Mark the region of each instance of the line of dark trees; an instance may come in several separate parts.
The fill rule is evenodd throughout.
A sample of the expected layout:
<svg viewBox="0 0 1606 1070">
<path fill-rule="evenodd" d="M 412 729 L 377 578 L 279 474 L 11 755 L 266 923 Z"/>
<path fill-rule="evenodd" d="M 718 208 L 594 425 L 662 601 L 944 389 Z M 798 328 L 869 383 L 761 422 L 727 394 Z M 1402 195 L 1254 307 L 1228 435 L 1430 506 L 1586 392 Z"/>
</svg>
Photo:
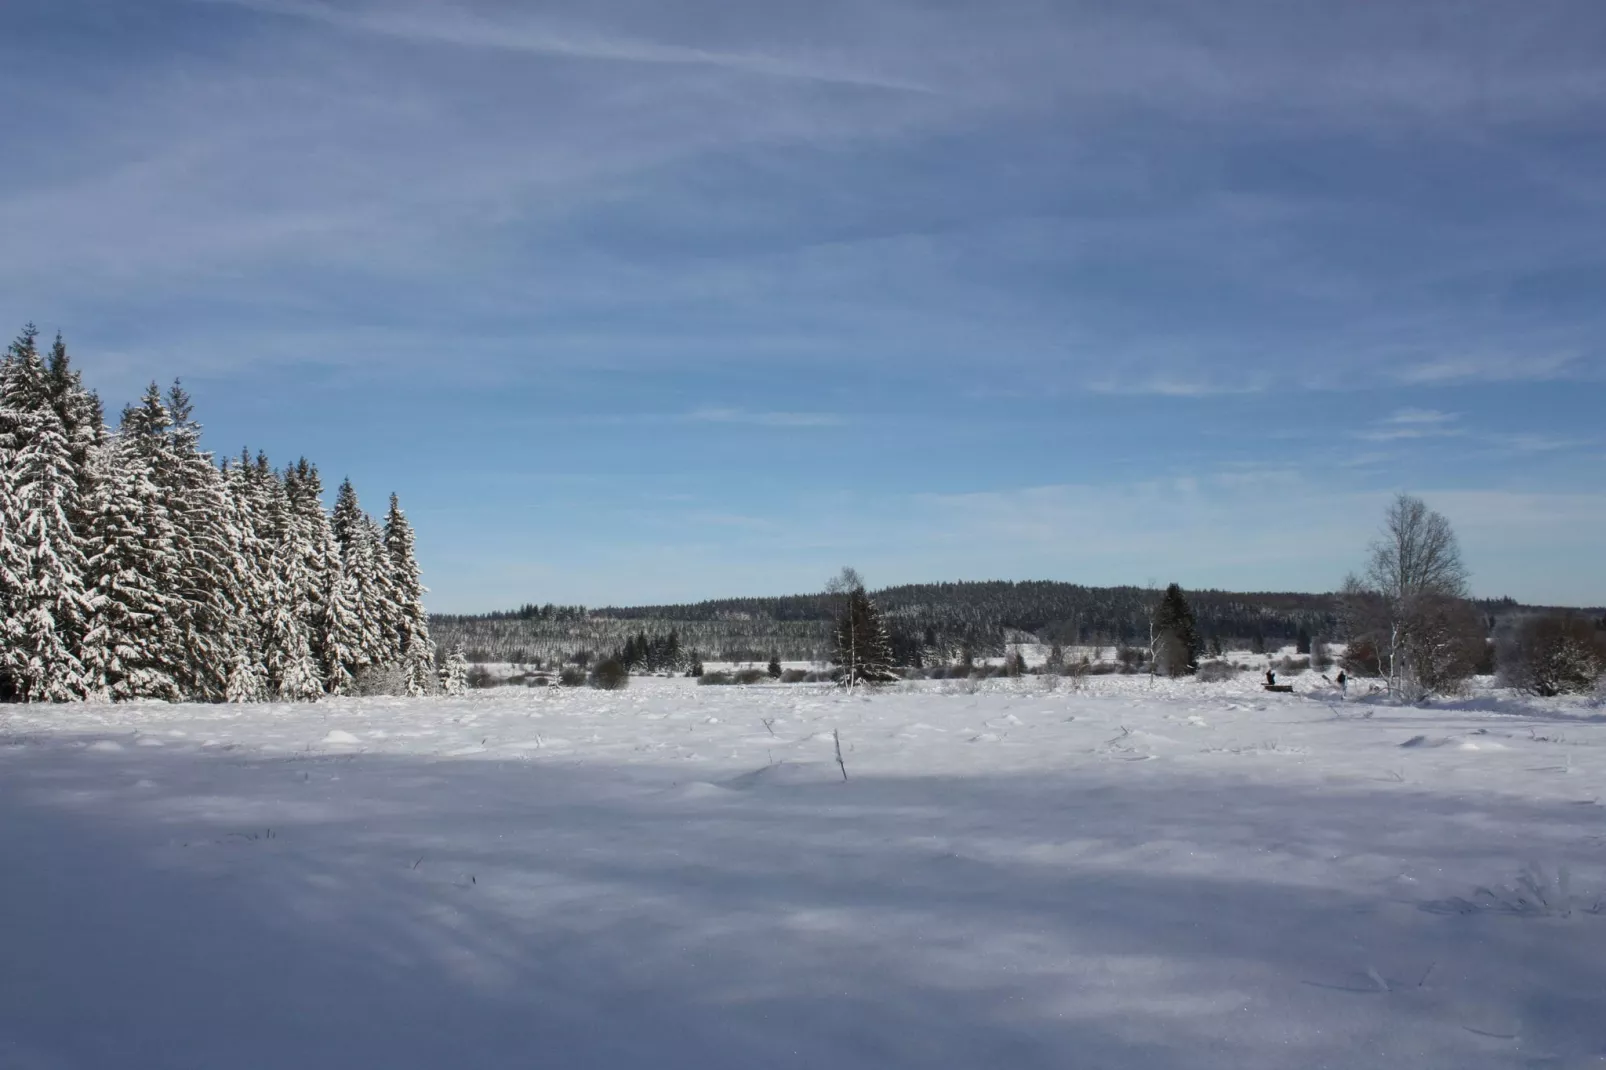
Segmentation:
<svg viewBox="0 0 1606 1070">
<path fill-rule="evenodd" d="M 446 650 L 461 646 L 473 661 L 529 662 L 563 660 L 578 650 L 600 653 L 619 650 L 632 638 L 664 639 L 674 631 L 682 648 L 719 661 L 763 661 L 776 653 L 785 660 L 827 661 L 833 652 L 837 607 L 831 595 L 822 592 L 778 597 L 721 599 L 691 604 L 628 607 L 526 606 L 514 611 L 473 616 L 435 614 L 431 619 L 432 632 Z M 1146 650 L 1150 644 L 1150 622 L 1160 592 L 1142 587 L 1094 587 L 1054 581 L 985 581 L 895 586 L 869 592 L 885 617 L 894 657 L 901 666 L 962 656 L 1001 657 L 1012 644 L 1024 641 Z M 1313 641 L 1340 639 L 1346 632 L 1344 599 L 1340 593 L 1258 593 L 1205 590 L 1187 594 L 1200 649 L 1205 655 L 1225 649 L 1268 650 L 1295 643 L 1303 653 Z M 1492 634 L 1500 622 L 1532 611 L 1510 599 L 1470 602 Z"/>
</svg>

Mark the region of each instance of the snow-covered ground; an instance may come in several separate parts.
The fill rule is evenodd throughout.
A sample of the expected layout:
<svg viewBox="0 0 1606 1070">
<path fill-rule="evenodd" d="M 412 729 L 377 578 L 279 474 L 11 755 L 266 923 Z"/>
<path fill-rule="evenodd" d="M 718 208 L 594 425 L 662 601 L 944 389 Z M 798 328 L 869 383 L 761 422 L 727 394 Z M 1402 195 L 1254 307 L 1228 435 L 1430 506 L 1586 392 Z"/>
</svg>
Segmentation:
<svg viewBox="0 0 1606 1070">
<path fill-rule="evenodd" d="M 1265 694 L 1252 675 L 1218 685 L 1106 676 L 1048 692 L 1039 678 L 958 685 L 931 681 L 872 696 L 815 686 L 701 687 L 686 679 L 636 679 L 627 691 L 503 688 L 451 700 L 333 700 L 305 706 L 0 707 L 0 1067 L 11 1070 L 167 1068 L 792 1067 L 1446 1068 L 1606 1066 L 1606 713 L 1588 704 L 1487 695 L 1423 709 L 1341 702 L 1308 673 L 1294 695 Z"/>
</svg>

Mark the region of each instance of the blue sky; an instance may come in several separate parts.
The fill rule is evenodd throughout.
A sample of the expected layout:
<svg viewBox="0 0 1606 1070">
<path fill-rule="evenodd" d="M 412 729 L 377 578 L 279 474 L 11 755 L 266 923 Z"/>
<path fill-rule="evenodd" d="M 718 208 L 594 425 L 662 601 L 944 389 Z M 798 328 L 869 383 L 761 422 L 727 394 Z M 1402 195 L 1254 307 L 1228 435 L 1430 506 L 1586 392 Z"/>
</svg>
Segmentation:
<svg viewBox="0 0 1606 1070">
<path fill-rule="evenodd" d="M 1455 523 L 1478 593 L 1565 604 L 1606 603 L 1606 62 L 1606 8 L 1594 0 L 1333 3 L 1328 0 L 922 3 L 852 0 L 783 4 L 655 0 L 536 3 L 411 0 L 7 0 L 0 8 L 0 324 L 59 329 L 114 410 L 152 379 L 185 378 L 214 449 L 314 459 L 332 483 L 349 474 L 372 509 L 394 488 L 417 525 L 432 609 L 471 612 L 533 602 L 633 603 L 813 589 L 845 562 L 876 583 L 993 577 L 1330 590 L 1357 564 L 1391 494 L 1418 492 Z"/>
</svg>

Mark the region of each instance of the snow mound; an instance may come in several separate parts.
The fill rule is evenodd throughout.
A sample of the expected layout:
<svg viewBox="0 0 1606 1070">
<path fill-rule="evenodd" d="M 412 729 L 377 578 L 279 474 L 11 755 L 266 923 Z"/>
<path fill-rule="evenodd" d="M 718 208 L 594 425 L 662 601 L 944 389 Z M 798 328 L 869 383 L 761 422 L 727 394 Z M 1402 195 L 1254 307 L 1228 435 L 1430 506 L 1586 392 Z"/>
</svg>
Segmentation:
<svg viewBox="0 0 1606 1070">
<path fill-rule="evenodd" d="M 1473 740 L 1462 736 L 1454 735 L 1439 737 L 1431 737 L 1424 735 L 1416 735 L 1400 744 L 1400 748 L 1437 748 L 1450 747 L 1465 751 L 1492 751 L 1509 749 L 1503 745 L 1486 739 Z"/>
<path fill-rule="evenodd" d="M 665 798 L 690 800 L 728 797 L 732 794 L 733 788 L 704 781 L 694 781 L 660 792 L 660 796 Z"/>
<path fill-rule="evenodd" d="M 764 766 L 722 782 L 727 790 L 748 790 L 765 786 L 781 786 L 841 782 L 841 770 L 833 764 L 808 761 L 799 762 L 784 761 Z"/>
<path fill-rule="evenodd" d="M 119 752 L 124 750 L 123 746 L 116 742 L 108 740 L 101 740 L 90 744 L 85 748 L 89 751 L 94 752 Z"/>
<path fill-rule="evenodd" d="M 343 730 L 336 729 L 328 732 L 323 738 L 322 742 L 326 744 L 347 745 L 359 744 L 361 741 L 354 735 Z"/>
</svg>

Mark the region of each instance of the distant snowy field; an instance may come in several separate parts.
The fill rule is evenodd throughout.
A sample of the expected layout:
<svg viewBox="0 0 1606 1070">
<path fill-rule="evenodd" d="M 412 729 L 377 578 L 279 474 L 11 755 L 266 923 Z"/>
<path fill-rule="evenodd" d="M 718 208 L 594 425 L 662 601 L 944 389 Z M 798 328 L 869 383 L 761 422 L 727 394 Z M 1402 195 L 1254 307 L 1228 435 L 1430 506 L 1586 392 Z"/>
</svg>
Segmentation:
<svg viewBox="0 0 1606 1070">
<path fill-rule="evenodd" d="M 930 681 L 871 696 L 816 686 L 699 687 L 684 679 L 635 679 L 627 691 L 500 688 L 452 700 L 334 700 L 295 706 L 0 707 L 0 1067 L 10 1070 L 165 1068 L 989 1068 L 1606 1067 L 1606 712 L 1584 701 L 1534 701 L 1491 692 L 1422 709 L 1342 701 L 1307 673 L 1295 695 L 1268 694 L 1248 675 L 1219 685 L 1108 675 L 1048 692 L 1039 678 L 965 685 Z"/>
</svg>

